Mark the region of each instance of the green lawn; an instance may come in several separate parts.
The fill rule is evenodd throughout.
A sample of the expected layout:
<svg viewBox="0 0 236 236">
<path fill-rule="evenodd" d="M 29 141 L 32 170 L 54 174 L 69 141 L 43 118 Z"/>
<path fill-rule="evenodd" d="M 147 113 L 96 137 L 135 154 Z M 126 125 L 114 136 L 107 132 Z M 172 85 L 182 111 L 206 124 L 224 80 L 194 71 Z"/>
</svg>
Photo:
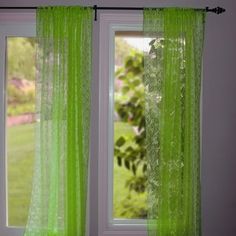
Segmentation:
<svg viewBox="0 0 236 236">
<path fill-rule="evenodd" d="M 8 221 L 9 225 L 24 226 L 26 222 L 31 193 L 33 167 L 34 147 L 34 124 L 29 124 L 27 125 L 21 125 L 7 128 L 7 146 L 8 154 L 7 152 L 8 178 L 8 213 L 9 217 Z"/>
<path fill-rule="evenodd" d="M 27 220 L 28 208 L 29 207 L 32 181 L 34 149 L 34 124 L 29 124 L 27 125 L 21 125 L 8 128 L 7 142 L 8 156 L 7 162 L 8 166 L 8 201 L 9 221 L 9 225 L 24 226 Z M 123 167 L 118 167 L 116 159 L 114 159 L 114 202 L 114 210 L 113 214 L 114 218 L 138 218 L 138 212 L 145 207 L 146 194 L 142 194 L 130 193 L 127 187 L 125 187 L 125 183 L 128 178 L 132 176 L 132 173 Z M 117 122 L 115 126 L 115 139 L 122 135 L 132 135 L 133 132 L 130 126 L 126 124 Z"/>
</svg>

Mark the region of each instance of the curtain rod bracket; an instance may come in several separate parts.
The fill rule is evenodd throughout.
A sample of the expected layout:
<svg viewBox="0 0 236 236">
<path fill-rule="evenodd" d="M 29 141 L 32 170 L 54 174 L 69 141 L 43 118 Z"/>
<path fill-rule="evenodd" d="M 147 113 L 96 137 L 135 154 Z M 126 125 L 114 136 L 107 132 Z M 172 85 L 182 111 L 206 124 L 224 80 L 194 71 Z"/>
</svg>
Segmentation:
<svg viewBox="0 0 236 236">
<path fill-rule="evenodd" d="M 95 5 L 93 6 L 94 12 L 94 21 L 97 21 L 97 5 Z"/>
</svg>

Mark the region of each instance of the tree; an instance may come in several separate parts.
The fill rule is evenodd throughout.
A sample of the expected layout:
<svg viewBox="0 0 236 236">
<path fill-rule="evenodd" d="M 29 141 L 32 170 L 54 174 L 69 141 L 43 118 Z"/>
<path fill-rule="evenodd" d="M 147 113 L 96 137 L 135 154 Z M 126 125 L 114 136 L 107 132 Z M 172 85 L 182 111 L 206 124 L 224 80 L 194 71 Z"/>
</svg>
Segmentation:
<svg viewBox="0 0 236 236">
<path fill-rule="evenodd" d="M 124 66 L 117 70 L 116 74 L 116 78 L 120 83 L 119 89 L 115 93 L 115 110 L 119 117 L 120 121 L 127 123 L 134 129 L 134 135 L 130 137 L 123 135 L 118 138 L 115 143 L 115 147 L 114 151 L 117 162 L 120 167 L 124 167 L 133 173 L 132 177 L 126 181 L 126 185 L 129 189 L 131 193 L 133 191 L 137 194 L 145 192 L 147 179 L 146 172 L 147 168 L 146 159 L 145 136 L 144 95 L 143 72 L 143 54 L 134 50 L 125 58 Z M 139 216 L 143 218 L 147 216 L 146 208 L 144 205 L 139 209 L 133 209 L 129 206 L 132 204 L 132 200 L 129 194 L 123 203 L 123 207 L 129 209 L 129 211 L 133 211 L 133 215 Z"/>
<path fill-rule="evenodd" d="M 7 51 L 8 59 L 8 79 L 10 79 L 13 77 L 17 77 L 23 79 L 34 81 L 35 79 L 35 70 L 36 72 L 35 65 L 35 43 L 33 38 L 12 37 L 14 38 L 8 38 L 8 53 Z"/>
<path fill-rule="evenodd" d="M 127 180 L 126 185 L 130 191 L 135 191 L 137 194 L 146 192 L 147 182 L 147 162 L 146 151 L 145 106 L 145 98 L 144 75 L 143 77 L 144 69 L 143 70 L 144 59 L 143 54 L 137 51 L 133 50 L 125 60 L 124 66 L 117 70 L 116 75 L 117 79 L 122 82 L 119 90 L 115 94 L 115 109 L 121 121 L 125 122 L 130 124 L 134 130 L 134 135 L 130 138 L 123 136 L 121 136 L 116 140 L 114 153 L 117 160 L 118 165 L 126 168 L 133 173 L 133 176 Z M 162 52 L 164 45 L 164 38 L 157 38 L 149 41 L 150 48 L 147 59 L 149 75 L 152 76 L 156 86 L 160 87 L 159 80 L 156 76 L 161 71 L 160 62 L 157 66 L 156 60 L 163 60 L 162 56 Z M 147 206 L 141 208 L 137 214 L 143 217 L 147 216 Z M 130 196 L 127 197 L 127 202 L 130 202 Z M 142 173 L 142 175 L 137 175 L 137 172 Z"/>
<path fill-rule="evenodd" d="M 115 58 L 115 65 L 120 66 L 122 66 L 124 62 L 126 57 L 129 56 L 130 49 L 130 45 L 125 41 L 123 37 L 117 37 L 116 35 L 115 40 L 115 51 L 116 49 Z"/>
<path fill-rule="evenodd" d="M 35 38 L 11 37 L 13 38 L 8 38 L 7 53 L 8 58 L 7 73 L 8 77 L 7 86 L 7 104 L 8 102 L 7 111 L 7 115 L 12 116 L 19 115 L 27 113 L 35 113 L 35 71 L 36 73 L 35 64 L 35 52 L 36 54 L 35 45 Z"/>
</svg>

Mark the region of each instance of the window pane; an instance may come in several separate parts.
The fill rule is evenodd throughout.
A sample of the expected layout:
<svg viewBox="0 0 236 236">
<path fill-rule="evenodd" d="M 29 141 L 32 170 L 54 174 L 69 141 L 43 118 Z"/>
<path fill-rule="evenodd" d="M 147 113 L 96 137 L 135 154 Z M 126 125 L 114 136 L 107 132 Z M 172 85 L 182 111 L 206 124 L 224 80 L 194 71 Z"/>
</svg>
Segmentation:
<svg viewBox="0 0 236 236">
<path fill-rule="evenodd" d="M 116 32 L 115 41 L 115 62 L 114 101 L 114 158 L 113 181 L 113 218 L 118 219 L 144 219 L 147 217 L 146 194 L 146 166 L 145 143 L 144 99 L 143 68 L 143 36 L 138 32 Z"/>
<path fill-rule="evenodd" d="M 7 97 L 6 136 L 7 164 L 7 182 L 8 204 L 8 225 L 13 226 L 25 226 L 27 219 L 29 204 L 30 203 L 32 178 L 32 171 L 34 155 L 34 133 L 35 111 L 35 38 L 15 37 L 7 37 L 7 60 L 6 67 L 7 93 L 6 99 Z"/>
</svg>

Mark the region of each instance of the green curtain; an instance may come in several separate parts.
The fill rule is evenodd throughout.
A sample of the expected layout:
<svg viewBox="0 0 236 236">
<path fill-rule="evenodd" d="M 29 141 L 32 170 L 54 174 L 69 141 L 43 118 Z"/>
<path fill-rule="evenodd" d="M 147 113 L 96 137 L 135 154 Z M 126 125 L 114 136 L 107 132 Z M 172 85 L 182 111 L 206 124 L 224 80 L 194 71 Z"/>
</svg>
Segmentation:
<svg viewBox="0 0 236 236">
<path fill-rule="evenodd" d="M 200 106 L 201 74 L 202 54 L 204 31 L 205 11 L 189 9 L 170 8 L 166 9 L 153 10 L 149 9 L 144 10 L 144 33 L 145 37 L 150 38 L 150 51 L 144 55 L 144 70 L 145 92 L 146 116 L 146 135 L 148 167 L 148 236 L 201 236 L 200 197 Z"/>
<path fill-rule="evenodd" d="M 46 7 L 37 9 L 37 38 L 38 42 L 37 63 L 37 79 L 36 83 L 37 101 L 36 107 L 37 118 L 36 131 L 37 135 L 36 146 L 35 174 L 33 182 L 33 190 L 31 204 L 28 221 L 24 236 L 85 236 L 86 232 L 86 222 L 87 174 L 89 154 L 90 110 L 91 57 L 92 17 L 93 12 L 92 8 L 72 7 Z"/>
</svg>

